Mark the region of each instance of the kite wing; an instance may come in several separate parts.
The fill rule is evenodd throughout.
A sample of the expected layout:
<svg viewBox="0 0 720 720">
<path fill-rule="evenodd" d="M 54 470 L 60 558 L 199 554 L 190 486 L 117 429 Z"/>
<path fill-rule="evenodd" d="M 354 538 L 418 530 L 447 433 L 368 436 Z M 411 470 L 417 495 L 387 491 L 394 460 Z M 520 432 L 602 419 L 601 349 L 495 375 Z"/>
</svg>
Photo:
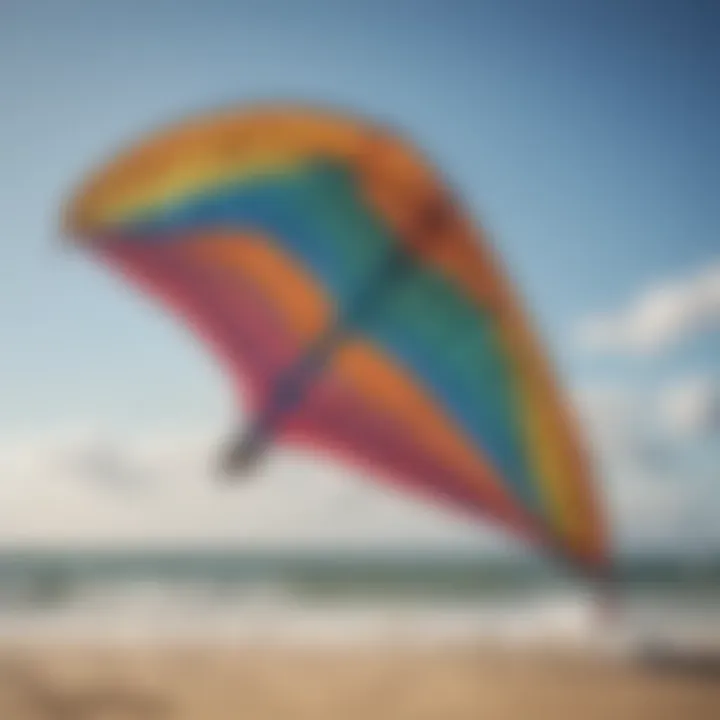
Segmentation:
<svg viewBox="0 0 720 720">
<path fill-rule="evenodd" d="M 381 476 L 467 512 L 497 521 L 531 542 L 543 544 L 587 568 L 603 568 L 606 562 L 606 543 L 587 464 L 547 364 L 505 276 L 482 235 L 456 203 L 443 180 L 412 147 L 384 129 L 361 120 L 319 110 L 278 106 L 204 116 L 161 131 L 110 161 L 82 187 L 67 209 L 66 230 L 79 242 L 175 310 L 213 347 L 257 419 L 240 452 L 254 452 L 273 441 L 310 443 L 368 467 Z"/>
</svg>

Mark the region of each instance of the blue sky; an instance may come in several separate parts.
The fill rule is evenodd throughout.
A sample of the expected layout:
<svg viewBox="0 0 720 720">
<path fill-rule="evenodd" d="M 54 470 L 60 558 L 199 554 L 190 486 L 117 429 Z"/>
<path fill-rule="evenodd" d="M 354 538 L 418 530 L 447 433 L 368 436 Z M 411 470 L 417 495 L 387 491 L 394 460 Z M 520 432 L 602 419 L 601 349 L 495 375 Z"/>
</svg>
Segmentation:
<svg viewBox="0 0 720 720">
<path fill-rule="evenodd" d="M 718 87 L 720 6 L 713 2 L 524 0 L 500 2 L 306 1 L 247 2 L 4 0 L 0 8 L 0 400 L 0 430 L 6 437 L 26 436 L 72 422 L 135 430 L 219 426 L 233 415 L 220 371 L 181 329 L 87 261 L 60 248 L 57 221 L 62 200 L 89 167 L 145 130 L 207 107 L 285 96 L 340 105 L 382 118 L 408 131 L 447 173 L 490 232 L 562 369 L 568 386 L 598 382 L 653 387 L 691 373 L 717 377 L 718 333 L 694 332 L 662 353 L 590 352 L 577 346 L 577 329 L 591 317 L 622 313 L 653 288 L 691 279 L 719 260 L 720 94 Z"/>
</svg>

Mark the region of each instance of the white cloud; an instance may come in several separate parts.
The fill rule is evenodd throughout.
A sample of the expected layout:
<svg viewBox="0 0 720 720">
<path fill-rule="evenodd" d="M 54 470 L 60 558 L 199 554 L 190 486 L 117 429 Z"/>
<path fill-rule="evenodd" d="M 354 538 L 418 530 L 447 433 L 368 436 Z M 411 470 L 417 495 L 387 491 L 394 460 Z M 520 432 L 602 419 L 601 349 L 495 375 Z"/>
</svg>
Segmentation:
<svg viewBox="0 0 720 720">
<path fill-rule="evenodd" d="M 597 383 L 576 389 L 574 400 L 581 420 L 585 425 L 591 441 L 597 446 L 612 446 L 616 455 L 621 444 L 637 446 L 642 437 L 647 441 L 653 437 L 667 445 L 702 439 L 720 430 L 720 380 L 709 375 L 698 374 L 675 378 L 653 389 L 635 387 L 624 383 Z"/>
<path fill-rule="evenodd" d="M 661 395 L 659 405 L 660 418 L 669 432 L 683 437 L 704 436 L 720 432 L 720 382 L 708 376 L 696 376 L 681 379 L 666 386 Z"/>
<path fill-rule="evenodd" d="M 576 390 L 574 398 L 590 449 L 598 462 L 622 463 L 624 469 L 632 468 L 633 472 L 639 467 L 644 468 L 655 460 L 657 447 L 652 407 L 656 399 L 652 394 L 620 384 L 602 383 L 585 386 Z"/>
<path fill-rule="evenodd" d="M 720 262 L 715 262 L 696 274 L 678 281 L 659 283 L 639 294 L 627 307 L 587 319 L 578 329 L 579 344 L 587 350 L 616 353 L 651 354 L 670 347 L 699 332 L 720 328 Z"/>
<path fill-rule="evenodd" d="M 471 522 L 427 502 L 388 490 L 360 472 L 297 452 L 276 448 L 248 478 L 234 485 L 221 483 L 211 472 L 223 436 L 217 432 L 159 433 L 137 437 L 82 427 L 32 438 L 6 440 L 0 447 L 0 542 L 123 543 L 178 543 L 211 542 L 275 545 L 302 544 L 385 546 L 420 542 L 461 543 L 494 550 L 512 543 L 485 525 Z M 705 401 L 709 381 L 680 379 L 653 393 L 617 384 L 588 385 L 577 392 L 578 413 L 598 463 L 600 481 L 605 489 L 617 537 L 625 543 L 669 543 L 688 531 L 688 520 L 704 496 L 700 481 L 675 463 L 672 447 L 708 427 L 713 417 Z M 720 503 L 705 503 L 713 516 L 707 523 L 720 529 Z"/>
<path fill-rule="evenodd" d="M 212 433 L 157 434 L 153 437 L 133 438 L 94 432 L 65 432 L 31 440 L 16 440 L 0 447 L 0 542 L 183 543 L 220 541 L 256 544 L 345 544 L 382 545 L 413 542 L 469 542 L 492 548 L 504 542 L 489 530 L 432 505 L 389 490 L 350 469 L 278 447 L 247 479 L 223 484 L 211 472 L 220 437 Z"/>
<path fill-rule="evenodd" d="M 689 462 L 686 450 L 696 441 L 708 440 L 707 431 L 717 427 L 718 404 L 711 410 L 706 400 L 710 389 L 717 393 L 718 386 L 706 378 L 682 378 L 653 391 L 620 384 L 603 383 L 578 388 L 575 397 L 605 496 L 616 540 L 624 547 L 694 547 L 702 540 L 720 543 L 720 501 L 716 465 L 698 466 Z"/>
</svg>

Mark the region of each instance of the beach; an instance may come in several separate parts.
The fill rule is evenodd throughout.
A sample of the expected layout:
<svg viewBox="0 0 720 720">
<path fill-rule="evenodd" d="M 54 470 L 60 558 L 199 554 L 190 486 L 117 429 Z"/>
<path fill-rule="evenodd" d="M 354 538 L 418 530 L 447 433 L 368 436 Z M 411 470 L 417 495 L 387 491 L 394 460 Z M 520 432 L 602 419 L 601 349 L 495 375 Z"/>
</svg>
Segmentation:
<svg viewBox="0 0 720 720">
<path fill-rule="evenodd" d="M 676 578 L 668 569 L 653 575 L 634 570 L 612 618 L 597 614 L 597 599 L 575 583 L 520 567 L 420 556 L 415 559 L 273 557 L 237 555 L 74 554 L 56 555 L 8 555 L 0 561 L 0 720 L 284 720 L 434 720 L 493 720 L 534 718 L 635 720 L 720 717 L 720 587 L 713 576 Z M 704 649 L 715 659 L 709 666 L 695 661 Z M 688 661 L 662 655 L 671 647 Z"/>
<path fill-rule="evenodd" d="M 6 642 L 0 651 L 0 718 L 11 720 L 107 720 L 167 718 L 179 720 L 261 720 L 414 719 L 463 720 L 543 717 L 627 720 L 692 718 L 696 720 L 716 718 L 720 709 L 720 686 L 716 677 L 655 669 L 633 662 L 569 652 L 472 647 L 390 648 L 235 647 L 209 644 L 27 644 Z"/>
</svg>

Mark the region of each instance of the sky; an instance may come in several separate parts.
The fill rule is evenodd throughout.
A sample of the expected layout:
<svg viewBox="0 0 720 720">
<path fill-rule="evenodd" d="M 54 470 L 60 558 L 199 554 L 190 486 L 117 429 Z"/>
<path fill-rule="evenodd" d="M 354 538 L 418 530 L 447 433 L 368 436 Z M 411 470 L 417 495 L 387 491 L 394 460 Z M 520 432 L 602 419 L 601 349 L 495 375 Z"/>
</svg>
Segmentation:
<svg viewBox="0 0 720 720">
<path fill-rule="evenodd" d="M 720 185 L 720 87 L 720 7 L 716 2 L 648 0 L 384 1 L 188 1 L 2 0 L 0 12 L 0 542 L 120 542 L 181 541 L 460 542 L 491 546 L 495 536 L 429 508 L 377 492 L 358 474 L 278 451 L 242 491 L 220 490 L 204 478 L 204 462 L 237 418 L 221 371 L 181 327 L 60 242 L 57 220 L 64 200 L 88 169 L 148 129 L 209 108 L 278 97 L 332 104 L 376 117 L 406 131 L 443 169 L 494 241 L 586 423 L 619 549 L 698 547 L 720 542 L 720 209 L 715 193 Z"/>
</svg>

